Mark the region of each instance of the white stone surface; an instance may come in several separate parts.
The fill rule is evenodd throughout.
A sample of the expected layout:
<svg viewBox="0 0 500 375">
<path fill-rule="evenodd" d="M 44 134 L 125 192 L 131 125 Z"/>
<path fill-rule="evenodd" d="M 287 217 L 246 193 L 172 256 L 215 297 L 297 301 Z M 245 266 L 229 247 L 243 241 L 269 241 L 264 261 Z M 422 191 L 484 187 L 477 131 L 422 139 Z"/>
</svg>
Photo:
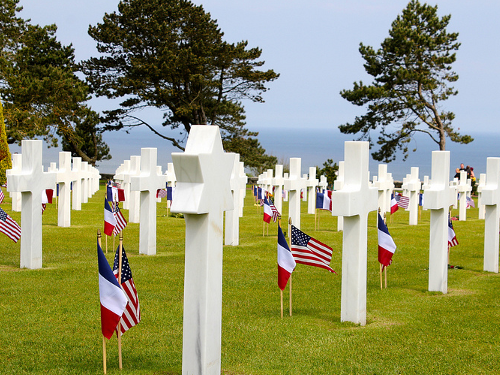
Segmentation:
<svg viewBox="0 0 500 375">
<path fill-rule="evenodd" d="M 301 206 L 300 191 L 307 187 L 307 180 L 301 177 L 301 158 L 290 158 L 290 172 L 289 177 L 285 179 L 284 184 L 285 189 L 289 192 L 289 216 L 292 220 L 293 225 L 300 229 L 300 222 Z"/>
<path fill-rule="evenodd" d="M 130 192 L 130 184 L 131 180 L 130 169 L 131 161 L 129 160 L 125 160 L 120 170 L 118 178 L 122 178 L 122 187 L 124 190 L 124 194 L 125 200 L 123 203 L 123 208 L 129 210 L 130 208 L 130 201 L 131 197 Z"/>
<path fill-rule="evenodd" d="M 336 179 L 334 182 L 334 191 L 342 190 L 344 186 L 344 161 L 340 161 L 339 164 L 338 174 Z M 342 232 L 343 228 L 343 217 L 338 215 L 337 220 L 337 230 Z"/>
<path fill-rule="evenodd" d="M 178 181 L 175 198 L 172 205 L 172 212 L 184 212 L 186 224 L 185 265 L 182 374 L 221 374 L 221 335 L 222 301 L 223 211 L 233 209 L 230 188 L 230 178 L 233 165 L 233 157 L 224 153 L 218 126 L 194 125 L 191 129 L 184 153 L 171 153 Z"/>
<path fill-rule="evenodd" d="M 134 223 L 140 223 L 140 191 L 135 191 L 130 187 L 129 212 L 129 222 Z M 141 156 L 134 155 L 136 156 L 131 156 L 130 163 L 130 171 L 128 177 L 131 183 L 132 179 L 140 175 L 141 160 Z"/>
<path fill-rule="evenodd" d="M 289 202 L 289 192 L 284 187 L 283 192 L 283 201 Z M 289 178 L 289 173 L 283 173 L 283 177 L 285 181 L 286 180 Z"/>
<path fill-rule="evenodd" d="M 239 176 L 238 174 L 239 180 L 240 190 L 239 217 L 243 217 L 243 211 L 244 203 L 247 191 L 246 186 L 248 182 L 248 177 L 245 172 L 244 169 L 244 162 L 239 162 Z"/>
<path fill-rule="evenodd" d="M 72 170 L 74 180 L 73 184 L 72 193 L 72 210 L 81 210 L 82 198 L 82 181 L 81 177 L 82 173 L 82 162 L 80 157 L 73 157 Z"/>
<path fill-rule="evenodd" d="M 421 182 L 419 178 L 419 167 L 411 167 L 411 173 L 407 181 L 406 187 L 409 198 L 409 204 L 408 208 L 409 212 L 409 225 L 418 225 L 418 207 L 419 195 L 421 188 Z"/>
<path fill-rule="evenodd" d="M 308 181 L 307 183 L 308 178 L 308 174 L 303 174 L 303 176 L 302 178 L 307 182 L 305 187 L 302 189 L 301 193 L 302 197 L 302 201 L 306 202 L 308 198 L 307 189 Z"/>
<path fill-rule="evenodd" d="M 483 203 L 482 202 L 482 191 L 486 183 L 486 173 L 481 173 L 478 185 L 477 192 L 478 200 L 477 198 L 478 209 L 479 213 L 478 218 L 484 220 L 485 218 L 485 207 Z"/>
<path fill-rule="evenodd" d="M 394 188 L 394 183 L 392 178 L 392 174 L 387 173 L 387 164 L 378 164 L 378 176 L 374 176 L 373 181 L 374 181 L 374 185 L 378 190 L 378 205 L 382 212 L 390 212 L 390 208 L 391 194 Z"/>
<path fill-rule="evenodd" d="M 81 165 L 81 202 L 84 203 L 88 203 L 89 193 L 89 167 L 88 162 L 82 160 Z"/>
<path fill-rule="evenodd" d="M 7 177 L 10 174 L 19 174 L 22 170 L 22 154 L 12 154 L 12 169 L 7 170 L 6 173 Z M 20 212 L 22 208 L 22 192 L 11 192 L 10 195 L 12 199 L 12 211 Z"/>
<path fill-rule="evenodd" d="M 59 184 L 58 217 L 58 226 L 63 227 L 70 227 L 71 223 L 71 183 L 76 180 L 73 171 L 72 173 L 71 158 L 71 152 L 59 152 L 59 169 L 57 175 L 57 183 Z"/>
<path fill-rule="evenodd" d="M 315 214 L 316 206 L 316 189 L 319 183 L 319 181 L 316 177 L 316 167 L 310 167 L 309 170 L 309 176 L 307 188 L 308 196 L 308 214 Z"/>
<path fill-rule="evenodd" d="M 324 191 L 322 190 L 327 190 L 328 186 L 327 177 L 325 175 L 321 175 L 320 178 L 318 186 L 320 187 L 321 191 L 322 192 Z"/>
<path fill-rule="evenodd" d="M 448 267 L 448 220 L 449 208 L 453 203 L 453 197 L 456 193 L 449 183 L 450 159 L 450 155 L 449 151 L 432 151 L 432 164 L 431 181 L 425 191 L 424 207 L 431 210 L 430 217 L 429 269 L 429 291 L 435 291 L 447 293 Z"/>
<path fill-rule="evenodd" d="M 230 179 L 230 185 L 234 209 L 225 212 L 225 245 L 235 246 L 239 246 L 239 214 L 240 208 L 239 206 L 241 201 L 240 196 L 242 186 L 246 186 L 246 179 L 240 179 L 239 175 L 240 169 L 240 155 L 236 153 L 226 153 L 234 158 L 233 166 Z"/>
<path fill-rule="evenodd" d="M 140 193 L 140 218 L 139 253 L 147 255 L 156 255 L 156 196 L 157 190 L 165 186 L 165 178 L 162 174 L 160 169 L 159 174 L 157 168 L 157 148 L 141 148 L 140 167 L 140 175 L 131 177 L 131 191 Z"/>
<path fill-rule="evenodd" d="M 467 196 L 467 194 L 471 192 L 472 188 L 470 179 L 467 179 L 467 172 L 461 169 L 460 174 L 460 178 L 459 183 L 457 186 L 457 190 L 460 195 L 459 202 L 459 221 L 466 221 Z"/>
<path fill-rule="evenodd" d="M 276 208 L 281 215 L 283 213 L 282 209 L 283 193 L 284 180 L 285 181 L 283 174 L 283 165 L 276 165 L 275 168 L 275 176 L 272 183 L 275 188 L 274 203 Z"/>
<path fill-rule="evenodd" d="M 485 206 L 484 258 L 484 271 L 499 273 L 499 232 L 500 210 L 500 158 L 496 157 L 487 157 L 486 183 L 482 190 L 482 202 Z"/>
<path fill-rule="evenodd" d="M 366 325 L 366 300 L 367 278 L 367 235 L 368 213 L 378 209 L 378 192 L 376 187 L 370 187 L 368 166 L 369 160 L 369 142 L 345 142 L 344 157 L 344 188 L 332 192 L 332 215 L 337 216 L 344 216 L 344 224 L 342 254 L 342 281 L 341 304 L 341 321 L 347 321 L 363 325 Z"/>
<path fill-rule="evenodd" d="M 7 190 L 10 192 L 22 192 L 21 225 L 21 238 L 20 267 L 23 268 L 35 269 L 42 268 L 42 193 L 45 189 L 49 189 L 54 186 L 56 179 L 56 174 L 43 172 L 42 159 L 42 141 L 38 140 L 22 140 L 22 170 L 7 174 Z"/>
</svg>

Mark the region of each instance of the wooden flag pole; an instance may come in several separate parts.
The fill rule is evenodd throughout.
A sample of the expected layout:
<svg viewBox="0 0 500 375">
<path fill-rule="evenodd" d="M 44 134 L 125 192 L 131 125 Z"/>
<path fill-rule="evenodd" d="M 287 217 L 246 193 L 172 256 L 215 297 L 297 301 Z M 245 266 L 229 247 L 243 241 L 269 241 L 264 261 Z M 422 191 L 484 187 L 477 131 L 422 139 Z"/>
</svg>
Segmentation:
<svg viewBox="0 0 500 375">
<path fill-rule="evenodd" d="M 315 212 L 315 232 L 317 229 L 317 211 L 318 211 L 316 207 Z"/>
<path fill-rule="evenodd" d="M 263 238 L 265 235 L 265 221 L 261 222 L 263 223 Z"/>
<path fill-rule="evenodd" d="M 387 267 L 385 267 L 385 288 L 387 288 Z"/>
<path fill-rule="evenodd" d="M 383 266 L 380 262 L 379 272 L 380 280 L 380 287 L 382 291 L 383 287 L 383 280 L 382 282 L 383 275 L 382 277 L 383 270 Z"/>
<path fill-rule="evenodd" d="M 103 336 L 103 370 L 105 375 L 107 373 L 106 358 L 106 339 L 104 335 Z M 101 247 L 101 233 L 99 229 L 97 231 L 97 240 L 100 247 Z"/>
<path fill-rule="evenodd" d="M 289 306 L 290 316 L 292 316 L 292 275 L 290 275 L 289 282 Z"/>
<path fill-rule="evenodd" d="M 123 238 L 123 232 L 124 231 L 120 232 L 119 243 L 119 255 L 118 276 L 118 281 L 121 288 L 121 282 L 122 264 L 122 260 Z M 121 371 L 122 367 L 122 363 L 121 332 L 121 319 L 118 323 L 117 330 L 118 349 L 119 359 L 119 368 Z"/>
<path fill-rule="evenodd" d="M 283 292 L 284 291 L 280 290 L 281 304 L 281 318 L 283 318 Z"/>
<path fill-rule="evenodd" d="M 105 248 L 106 247 L 105 251 L 107 255 L 107 237 L 109 236 L 105 235 L 106 242 L 105 240 L 106 244 Z"/>
<path fill-rule="evenodd" d="M 289 282 L 289 304 L 290 316 L 292 316 L 292 275 L 290 275 Z M 291 230 L 292 220 L 290 216 L 289 218 L 288 233 L 289 237 L 289 241 L 291 244 Z"/>
</svg>

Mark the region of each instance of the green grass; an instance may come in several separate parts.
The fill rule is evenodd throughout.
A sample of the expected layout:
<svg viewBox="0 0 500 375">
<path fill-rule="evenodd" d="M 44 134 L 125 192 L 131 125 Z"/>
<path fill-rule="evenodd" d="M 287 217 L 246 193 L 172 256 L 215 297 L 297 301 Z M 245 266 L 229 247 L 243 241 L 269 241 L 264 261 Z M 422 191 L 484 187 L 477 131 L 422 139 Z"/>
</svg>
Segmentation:
<svg viewBox="0 0 500 375">
<path fill-rule="evenodd" d="M 314 215 L 302 214 L 302 230 L 335 248 L 331 265 L 340 275 L 334 275 L 322 269 L 298 265 L 293 275 L 293 317 L 288 317 L 288 287 L 285 291 L 285 317 L 280 319 L 280 294 L 277 285 L 276 242 L 276 224 L 271 224 L 268 236 L 262 237 L 262 210 L 254 205 L 248 190 L 243 217 L 240 221 L 240 246 L 224 248 L 222 340 L 222 368 L 224 374 L 463 374 L 500 373 L 498 344 L 500 333 L 499 275 L 482 271 L 484 222 L 477 219 L 477 209 L 468 210 L 467 222 L 453 222 L 460 244 L 451 250 L 450 263 L 464 268 L 449 270 L 448 294 L 427 292 L 428 272 L 429 212 L 424 210 L 418 226 L 408 226 L 408 212 L 397 211 L 388 227 L 398 247 L 388 271 L 388 289 L 380 290 L 377 256 L 377 233 L 375 213 L 370 214 L 368 232 L 367 323 L 365 327 L 340 322 L 341 258 L 342 233 L 336 232 L 337 220 L 321 211 L 320 230 L 314 231 Z M 102 339 L 100 325 L 96 247 L 96 230 L 103 227 L 103 187 L 81 210 L 71 212 L 72 227 L 58 228 L 55 204 L 49 207 L 43 215 L 43 270 L 19 269 L 19 245 L 0 235 L 0 374 L 102 374 Z M 184 255 L 184 220 L 166 216 L 166 203 L 158 205 L 157 256 L 138 255 L 139 224 L 129 224 L 124 233 L 124 243 L 140 298 L 142 321 L 123 336 L 123 371 L 118 371 L 117 346 L 115 337 L 108 344 L 108 374 L 181 374 Z M 19 223 L 21 214 L 11 211 L 9 203 L 1 205 Z M 108 240 L 107 258 L 111 263 L 114 254 L 112 240 Z M 303 203 L 301 212 L 307 212 L 307 205 Z M 286 219 L 288 205 L 284 203 Z"/>
</svg>

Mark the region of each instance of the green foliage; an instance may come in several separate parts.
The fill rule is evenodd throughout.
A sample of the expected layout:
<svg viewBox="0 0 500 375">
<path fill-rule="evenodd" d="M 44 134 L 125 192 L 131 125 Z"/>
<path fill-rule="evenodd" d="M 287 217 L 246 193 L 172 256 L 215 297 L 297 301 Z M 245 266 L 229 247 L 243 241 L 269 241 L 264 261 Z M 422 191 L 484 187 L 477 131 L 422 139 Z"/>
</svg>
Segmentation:
<svg viewBox="0 0 500 375">
<path fill-rule="evenodd" d="M 425 133 L 444 150 L 447 136 L 454 142 L 466 144 L 474 140 L 470 136 L 461 134 L 450 125 L 455 116 L 452 112 L 441 110 L 441 102 L 458 93 L 449 83 L 457 81 L 458 75 L 452 71 L 451 65 L 456 59 L 455 51 L 459 49 L 458 33 L 449 33 L 445 30 L 452 16 L 445 16 L 441 18 L 437 15 L 437 6 L 433 7 L 415 0 L 411 0 L 407 6 L 392 24 L 389 34 L 377 51 L 361 43 L 359 50 L 365 62 L 364 67 L 367 73 L 375 78 L 372 85 L 366 86 L 363 82 L 355 83 L 353 89 L 341 91 L 341 96 L 356 106 L 368 106 L 366 114 L 356 118 L 354 122 L 339 126 L 341 132 L 348 134 L 361 134 L 359 139 L 368 139 L 372 145 L 370 132 L 376 130 L 380 132 L 377 143 L 381 148 L 372 154 L 375 160 L 388 162 L 395 159 L 397 150 L 402 150 L 405 160 L 408 155 L 408 145 L 416 131 Z"/>
<path fill-rule="evenodd" d="M 455 221 L 454 226 L 460 244 L 450 250 L 450 263 L 464 268 L 448 270 L 448 294 L 428 292 L 428 256 L 430 211 L 423 211 L 418 226 L 408 226 L 408 213 L 400 209 L 387 224 L 397 246 L 392 265 L 388 267 L 388 289 L 380 290 L 377 254 L 377 229 L 375 211 L 368 217 L 367 294 L 367 325 L 363 327 L 340 321 L 343 233 L 336 231 L 337 219 L 328 212 L 318 211 L 319 229 L 315 232 L 314 215 L 303 214 L 301 224 L 302 231 L 333 247 L 332 266 L 338 276 L 321 269 L 298 264 L 293 274 L 293 317 L 288 316 L 288 286 L 284 294 L 284 318 L 280 319 L 280 293 L 277 283 L 276 258 L 276 223 L 269 224 L 269 235 L 262 236 L 262 208 L 254 207 L 252 194 L 247 190 L 244 215 L 240 220 L 240 246 L 224 246 L 222 326 L 222 373 L 266 375 L 291 374 L 490 374 L 498 372 L 500 326 L 498 322 L 500 277 L 496 274 L 483 271 L 484 221 L 477 219 L 478 209 L 467 210 L 467 222 Z M 0 374 L 102 374 L 102 349 L 96 249 L 96 229 L 102 229 L 104 187 L 78 211 L 72 211 L 72 227 L 58 228 L 56 204 L 48 205 L 43 216 L 43 270 L 19 269 L 19 246 L 2 234 L 0 252 L 0 310 L 2 314 L 1 342 L 9 344 L 0 345 Z M 119 370 L 116 335 L 107 344 L 107 374 L 180 374 L 182 359 L 185 221 L 166 216 L 166 202 L 158 203 L 157 256 L 139 255 L 139 224 L 129 223 L 124 232 L 124 242 L 140 300 L 142 321 L 122 336 L 123 370 Z M 118 241 L 102 238 L 103 249 L 108 248 L 107 259 L 111 264 Z M 20 212 L 8 212 L 19 223 Z M 283 218 L 288 216 L 288 204 L 283 204 Z M 302 212 L 306 212 L 307 202 L 302 202 Z M 10 199 L 7 194 L 5 207 L 9 207 Z"/>
<path fill-rule="evenodd" d="M 11 155 L 7 141 L 7 139 L 3 114 L 3 106 L 0 100 L 0 185 L 4 185 L 6 182 L 6 170 L 11 169 L 12 167 Z"/>
<path fill-rule="evenodd" d="M 117 109 L 106 111 L 107 129 L 120 129 L 124 127 L 145 126 L 181 150 L 192 125 L 215 124 L 230 133 L 225 144 L 237 143 L 232 149 L 243 146 L 247 155 L 242 157 L 249 166 L 254 164 L 251 147 L 256 144 L 247 137 L 254 136 L 244 130 L 244 112 L 240 100 L 247 99 L 257 102 L 263 102 L 262 94 L 267 90 L 265 84 L 279 78 L 273 70 L 261 71 L 264 62 L 258 60 L 263 52 L 258 48 L 247 48 L 247 41 L 231 44 L 222 40 L 223 34 L 216 22 L 202 7 L 185 0 L 122 0 L 118 6 L 118 11 L 104 16 L 103 22 L 89 28 L 89 34 L 97 43 L 97 49 L 103 55 L 98 58 L 92 58 L 82 64 L 88 80 L 96 95 L 111 98 L 125 98 Z M 162 135 L 160 125 L 147 122 L 137 115 L 137 111 L 146 107 L 158 108 L 162 113 L 163 119 L 161 125 L 180 132 L 180 136 Z"/>
<path fill-rule="evenodd" d="M 77 77 L 78 67 L 75 61 L 73 46 L 63 46 L 56 38 L 56 25 L 43 26 L 33 25 L 15 15 L 23 9 L 16 7 L 18 0 L 10 1 L 0 0 L 0 6 L 5 12 L 0 19 L 0 26 L 8 31 L 0 40 L 1 51 L 0 56 L 0 93 L 4 103 L 8 142 L 12 143 L 27 139 L 43 136 L 49 144 L 56 146 L 60 137 L 74 148 L 83 159 L 94 164 L 96 160 L 95 155 L 90 157 L 80 149 L 76 128 L 85 121 L 91 111 L 84 103 L 88 98 L 88 86 Z M 86 129 L 96 142 L 99 138 L 97 123 Z M 103 143 L 94 145 L 104 150 L 108 147 Z"/>
<path fill-rule="evenodd" d="M 336 162 L 335 164 L 332 159 L 326 159 L 328 160 L 323 163 L 323 168 L 316 166 L 317 176 L 325 175 L 327 179 L 328 185 L 331 188 L 333 188 L 334 181 L 336 180 L 339 167 Z"/>
</svg>

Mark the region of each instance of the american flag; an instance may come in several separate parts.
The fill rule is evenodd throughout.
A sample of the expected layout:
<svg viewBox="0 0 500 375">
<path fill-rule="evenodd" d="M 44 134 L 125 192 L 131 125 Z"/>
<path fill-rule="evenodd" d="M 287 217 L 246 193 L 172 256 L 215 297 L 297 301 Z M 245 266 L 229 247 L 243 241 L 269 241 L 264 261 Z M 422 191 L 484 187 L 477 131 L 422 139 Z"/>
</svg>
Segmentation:
<svg viewBox="0 0 500 375">
<path fill-rule="evenodd" d="M 156 197 L 158 198 L 162 198 L 167 197 L 167 190 L 163 189 L 159 189 L 158 188 Z"/>
<path fill-rule="evenodd" d="M 122 246 L 122 257 L 121 280 L 121 286 L 127 297 L 128 302 L 122 316 L 120 321 L 121 325 L 121 332 L 123 333 L 140 322 L 141 319 L 140 308 L 137 292 L 128 260 L 124 249 Z M 119 248 L 118 246 L 115 256 L 113 268 L 113 273 L 118 280 L 119 256 Z"/>
<path fill-rule="evenodd" d="M 0 188 L 0 203 L 3 203 L 3 201 L 5 197 L 3 192 Z"/>
<path fill-rule="evenodd" d="M 448 248 L 450 248 L 459 244 L 457 239 L 456 236 L 453 226 L 450 214 L 449 213 L 448 232 Z"/>
<path fill-rule="evenodd" d="M 269 200 L 269 204 L 272 212 L 272 216 L 273 222 L 277 222 L 275 221 L 281 216 L 279 212 L 275 206 L 272 200 L 270 198 Z"/>
<path fill-rule="evenodd" d="M 395 198 L 397 202 L 399 207 L 406 209 L 408 209 L 409 203 L 409 197 L 407 197 L 399 194 L 395 196 Z"/>
<path fill-rule="evenodd" d="M 332 255 L 333 249 L 317 240 L 309 236 L 292 225 L 291 228 L 292 235 L 291 240 L 291 251 L 296 263 L 298 263 L 323 268 L 333 273 L 336 273 L 329 265 Z"/>
<path fill-rule="evenodd" d="M 21 235 L 21 228 L 4 210 L 0 208 L 0 232 L 5 234 L 16 243 L 20 239 Z"/>
<path fill-rule="evenodd" d="M 475 208 L 475 204 L 473 199 L 469 196 L 466 196 L 466 208 L 471 208 L 469 207 Z"/>
<path fill-rule="evenodd" d="M 117 223 L 114 229 L 114 234 L 116 235 L 120 233 L 127 225 L 127 222 L 120 210 L 118 205 L 120 204 L 116 203 L 114 204 L 113 213 L 114 215 Z"/>
</svg>

